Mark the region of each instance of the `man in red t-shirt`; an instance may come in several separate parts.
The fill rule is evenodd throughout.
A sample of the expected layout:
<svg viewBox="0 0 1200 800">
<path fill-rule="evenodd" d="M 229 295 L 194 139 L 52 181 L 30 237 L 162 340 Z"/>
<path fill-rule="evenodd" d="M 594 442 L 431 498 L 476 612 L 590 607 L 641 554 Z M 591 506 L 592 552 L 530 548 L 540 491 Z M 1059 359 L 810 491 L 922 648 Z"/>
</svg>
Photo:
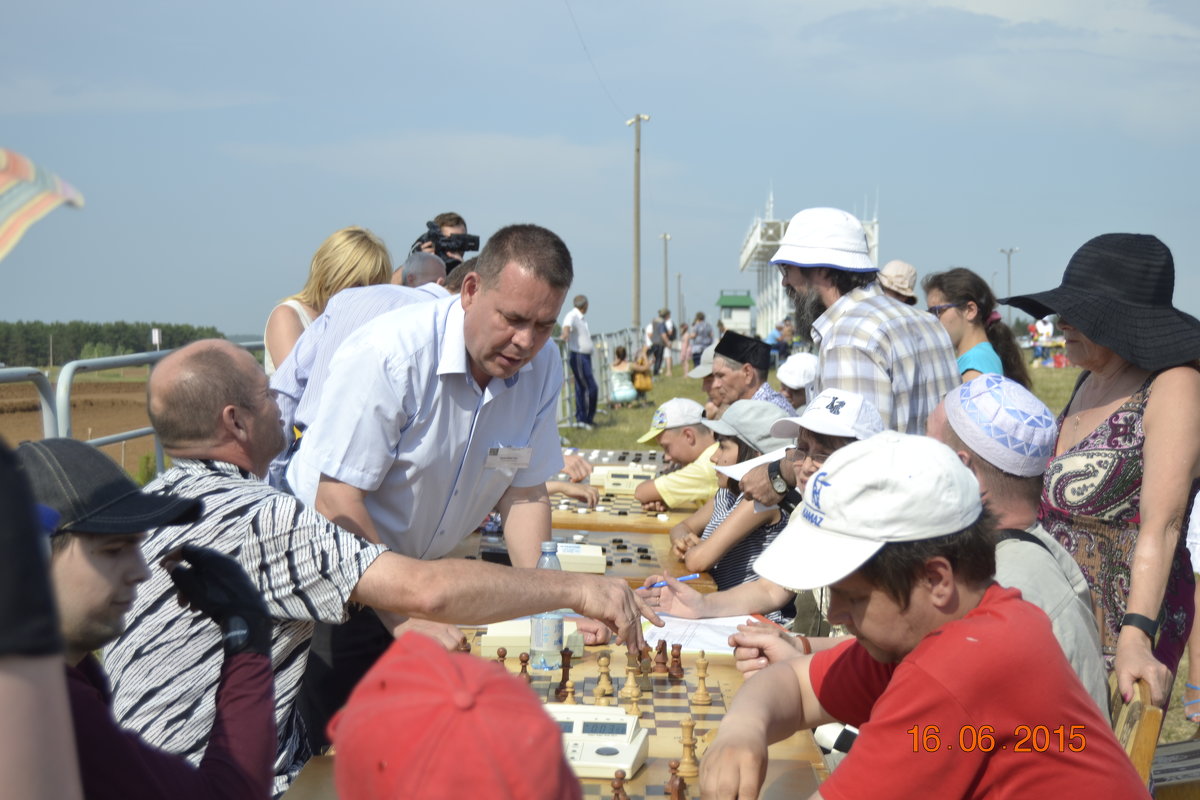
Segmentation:
<svg viewBox="0 0 1200 800">
<path fill-rule="evenodd" d="M 860 728 L 853 747 L 814 798 L 972 798 L 1045 797 L 1132 798 L 1149 796 L 1101 712 L 1066 661 L 1043 612 L 994 582 L 993 521 L 982 507 L 977 480 L 951 449 L 932 439 L 887 431 L 836 451 L 805 487 L 803 508 L 754 565 L 760 575 L 796 591 L 830 586 L 829 622 L 846 626 L 855 637 L 830 649 L 769 666 L 741 688 L 702 763 L 700 779 L 704 798 L 757 798 L 769 743 L 804 729 L 837 720 Z"/>
</svg>

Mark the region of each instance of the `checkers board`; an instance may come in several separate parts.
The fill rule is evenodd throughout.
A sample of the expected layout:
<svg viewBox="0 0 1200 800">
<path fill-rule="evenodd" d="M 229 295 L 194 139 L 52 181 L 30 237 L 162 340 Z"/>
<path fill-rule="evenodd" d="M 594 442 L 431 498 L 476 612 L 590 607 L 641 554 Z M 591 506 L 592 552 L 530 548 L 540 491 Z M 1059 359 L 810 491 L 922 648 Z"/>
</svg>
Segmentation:
<svg viewBox="0 0 1200 800">
<path fill-rule="evenodd" d="M 690 511 L 668 511 L 663 519 L 658 513 L 643 511 L 641 504 L 632 496 L 637 484 L 664 473 L 669 468 L 660 451 L 612 450 L 581 450 L 566 448 L 563 454 L 575 454 L 587 459 L 594 469 L 587 482 L 601 493 L 596 509 L 590 509 L 583 503 L 558 495 L 551 496 L 552 527 L 556 529 L 573 529 L 603 531 L 624 531 L 650 533 L 665 533 L 688 516 Z M 564 474 L 559 474 L 556 479 L 566 481 L 570 479 Z"/>
<path fill-rule="evenodd" d="M 632 588 L 640 588 L 648 576 L 666 574 L 677 578 L 689 573 L 685 565 L 673 556 L 668 537 L 650 533 L 614 533 L 610 532 L 555 530 L 553 538 L 564 541 L 576 541 L 603 546 L 608 564 L 605 575 L 624 578 Z M 505 562 L 508 554 L 499 555 L 504 549 L 503 537 L 484 536 L 477 532 L 464 539 L 448 556 L 472 559 L 482 557 L 488 560 Z M 700 577 L 687 584 L 699 592 L 716 592 L 716 584 L 709 573 L 700 573 Z M 486 547 L 488 554 L 481 552 Z"/>
</svg>

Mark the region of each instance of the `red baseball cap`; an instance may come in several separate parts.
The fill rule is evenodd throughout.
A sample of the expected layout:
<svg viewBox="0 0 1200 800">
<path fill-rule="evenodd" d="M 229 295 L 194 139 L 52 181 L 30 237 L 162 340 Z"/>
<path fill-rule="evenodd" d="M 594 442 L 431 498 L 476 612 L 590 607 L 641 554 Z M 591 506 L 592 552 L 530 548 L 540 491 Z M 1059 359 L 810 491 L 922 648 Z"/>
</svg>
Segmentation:
<svg viewBox="0 0 1200 800">
<path fill-rule="evenodd" d="M 341 800 L 380 800 L 398 798 L 487 798 L 497 800 L 581 800 L 582 790 L 563 753 L 561 731 L 529 687 L 497 664 L 468 654 L 449 651 L 426 636 L 408 632 L 395 641 L 353 690 L 346 705 L 329 721 L 328 734 L 335 747 L 335 786 Z"/>
</svg>

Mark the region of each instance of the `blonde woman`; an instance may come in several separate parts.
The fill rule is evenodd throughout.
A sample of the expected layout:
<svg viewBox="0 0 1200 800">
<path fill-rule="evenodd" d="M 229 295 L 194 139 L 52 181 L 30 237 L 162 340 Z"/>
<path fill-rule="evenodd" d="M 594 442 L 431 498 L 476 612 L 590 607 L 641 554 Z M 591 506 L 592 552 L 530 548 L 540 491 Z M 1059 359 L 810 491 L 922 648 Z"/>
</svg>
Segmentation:
<svg viewBox="0 0 1200 800">
<path fill-rule="evenodd" d="M 390 255 L 382 240 L 366 228 L 348 227 L 335 232 L 324 241 L 313 256 L 308 279 L 300 292 L 285 299 L 272 310 L 265 327 L 264 367 L 269 376 L 285 360 L 301 334 L 315 318 L 323 312 L 329 299 L 341 289 L 387 283 L 392 275 Z"/>
</svg>

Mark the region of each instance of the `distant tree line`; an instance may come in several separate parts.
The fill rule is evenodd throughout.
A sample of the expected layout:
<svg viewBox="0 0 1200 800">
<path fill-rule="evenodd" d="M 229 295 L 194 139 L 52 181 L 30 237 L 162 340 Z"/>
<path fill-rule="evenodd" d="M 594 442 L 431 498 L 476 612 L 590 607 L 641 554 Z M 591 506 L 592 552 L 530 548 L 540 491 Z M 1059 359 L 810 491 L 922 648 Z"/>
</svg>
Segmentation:
<svg viewBox="0 0 1200 800">
<path fill-rule="evenodd" d="M 223 334 L 211 326 L 202 327 L 183 324 L 124 322 L 98 323 L 78 321 L 48 323 L 37 321 L 0 322 L 0 361 L 10 366 L 51 366 L 51 347 L 54 365 L 62 365 L 73 360 L 155 350 L 151 340 L 151 328 L 160 328 L 162 337 L 161 349 L 171 349 L 202 338 L 223 338 Z"/>
</svg>

